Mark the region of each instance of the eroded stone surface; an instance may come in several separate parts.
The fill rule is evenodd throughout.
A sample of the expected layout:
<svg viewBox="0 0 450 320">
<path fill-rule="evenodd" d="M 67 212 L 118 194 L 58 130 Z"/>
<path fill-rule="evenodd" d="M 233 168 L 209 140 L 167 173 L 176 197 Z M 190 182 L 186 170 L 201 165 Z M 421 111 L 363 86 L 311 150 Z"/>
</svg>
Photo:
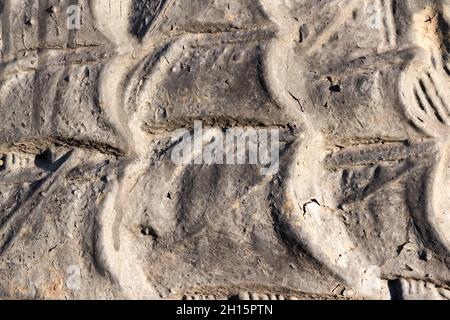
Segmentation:
<svg viewBox="0 0 450 320">
<path fill-rule="evenodd" d="M 283 300 L 288 299 L 450 299 L 449 127 L 450 121 L 450 2 L 446 0 L 395 1 L 389 0 L 308 1 L 304 0 L 199 1 L 193 0 L 60 0 L 0 0 L 1 29 L 0 109 L 3 120 L 0 125 L 0 298 L 86 299 L 91 298 L 217 299 Z M 276 175 L 263 176 L 259 165 L 176 165 L 170 156 L 177 143 L 171 139 L 177 128 L 193 129 L 195 120 L 222 131 L 228 128 L 276 128 L 280 130 L 280 166 Z M 70 30 L 66 25 L 68 6 L 80 7 L 81 29 Z"/>
</svg>

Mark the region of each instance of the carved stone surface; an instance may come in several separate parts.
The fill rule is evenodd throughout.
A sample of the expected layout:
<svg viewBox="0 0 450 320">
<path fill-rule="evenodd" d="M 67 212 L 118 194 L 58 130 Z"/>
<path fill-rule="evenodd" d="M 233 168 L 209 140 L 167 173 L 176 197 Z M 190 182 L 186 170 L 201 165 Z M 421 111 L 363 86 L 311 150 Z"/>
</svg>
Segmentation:
<svg viewBox="0 0 450 320">
<path fill-rule="evenodd" d="M 0 259 L 0 299 L 86 299 L 99 298 L 198 299 L 450 299 L 450 0 L 75 0 L 0 0 Z M 177 144 L 172 137 L 178 129 L 193 130 L 195 121 L 220 132 L 229 129 L 279 129 L 279 170 L 271 175 L 262 175 L 260 165 L 195 164 L 179 166 L 170 156 Z M 72 29 L 67 20 L 80 18 L 80 26 Z"/>
</svg>

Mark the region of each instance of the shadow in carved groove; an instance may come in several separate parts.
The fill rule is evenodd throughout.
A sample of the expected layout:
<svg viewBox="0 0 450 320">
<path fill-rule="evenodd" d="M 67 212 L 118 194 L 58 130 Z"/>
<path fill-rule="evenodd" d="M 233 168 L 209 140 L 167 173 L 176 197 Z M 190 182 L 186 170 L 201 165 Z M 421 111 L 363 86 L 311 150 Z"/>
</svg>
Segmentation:
<svg viewBox="0 0 450 320">
<path fill-rule="evenodd" d="M 139 39 L 143 39 L 146 34 L 151 27 L 153 23 L 158 16 L 158 14 L 164 6 L 167 0 L 133 0 L 132 9 L 132 14 L 130 18 L 130 22 L 131 28 L 130 32 Z"/>
</svg>

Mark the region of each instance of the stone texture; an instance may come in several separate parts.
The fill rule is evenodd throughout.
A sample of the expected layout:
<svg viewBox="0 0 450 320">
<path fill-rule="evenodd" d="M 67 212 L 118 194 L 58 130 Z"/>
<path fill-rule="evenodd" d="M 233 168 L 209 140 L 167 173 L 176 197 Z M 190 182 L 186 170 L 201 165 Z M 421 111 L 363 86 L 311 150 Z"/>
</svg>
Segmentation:
<svg viewBox="0 0 450 320">
<path fill-rule="evenodd" d="M 450 299 L 450 60 L 450 1 L 446 0 L 225 0 L 0 0 L 0 248 L 0 299 L 272 299 Z M 274 176 L 262 176 L 258 165 L 176 165 L 169 156 L 176 146 L 170 138 L 178 128 L 192 129 L 196 120 L 211 128 L 276 128 L 280 130 L 280 169 Z M 69 30 L 67 8 L 72 5 L 80 7 L 81 29 Z"/>
</svg>

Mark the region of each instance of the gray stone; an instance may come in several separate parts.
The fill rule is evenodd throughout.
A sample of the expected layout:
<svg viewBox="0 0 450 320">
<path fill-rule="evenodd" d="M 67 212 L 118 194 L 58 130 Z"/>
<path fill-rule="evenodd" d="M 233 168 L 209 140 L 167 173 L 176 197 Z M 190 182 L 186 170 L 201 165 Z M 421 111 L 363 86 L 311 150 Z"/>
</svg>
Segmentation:
<svg viewBox="0 0 450 320">
<path fill-rule="evenodd" d="M 0 1 L 0 280 L 0 299 L 229 299 L 258 300 L 345 299 L 450 299 L 450 59 L 450 1 L 334 0 L 319 1 L 297 0 L 125 0 L 121 1 L 99 0 L 6 0 Z M 263 164 L 176 164 L 171 156 L 181 143 L 173 137 L 181 128 L 191 133 L 199 120 L 212 136 L 230 129 L 244 129 L 238 139 L 255 130 L 279 130 L 279 169 L 271 175 L 263 175 Z M 71 28 L 67 21 L 79 18 L 80 28 Z"/>
</svg>

